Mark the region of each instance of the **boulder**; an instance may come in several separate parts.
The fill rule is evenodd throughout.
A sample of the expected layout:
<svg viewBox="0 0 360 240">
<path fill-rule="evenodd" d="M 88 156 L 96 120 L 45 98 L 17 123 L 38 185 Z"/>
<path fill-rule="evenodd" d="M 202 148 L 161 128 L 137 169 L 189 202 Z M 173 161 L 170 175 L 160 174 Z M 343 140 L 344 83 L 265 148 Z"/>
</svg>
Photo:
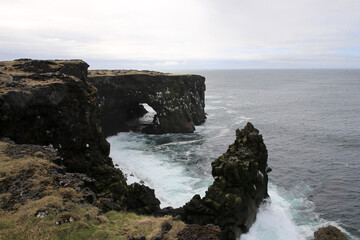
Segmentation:
<svg viewBox="0 0 360 240">
<path fill-rule="evenodd" d="M 314 240 L 347 240 L 346 236 L 341 232 L 341 230 L 334 226 L 330 225 L 329 226 L 320 228 L 316 231 L 314 233 Z"/>
</svg>

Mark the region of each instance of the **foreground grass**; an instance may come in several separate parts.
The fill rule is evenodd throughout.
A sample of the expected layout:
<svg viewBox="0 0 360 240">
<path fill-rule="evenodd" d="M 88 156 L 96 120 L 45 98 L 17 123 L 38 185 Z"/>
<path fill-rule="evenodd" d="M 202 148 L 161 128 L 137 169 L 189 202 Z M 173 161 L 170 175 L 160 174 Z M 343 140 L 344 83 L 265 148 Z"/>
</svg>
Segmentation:
<svg viewBox="0 0 360 240">
<path fill-rule="evenodd" d="M 148 240 L 161 232 L 161 226 L 167 222 L 173 227 L 164 237 L 168 239 L 176 239 L 176 234 L 186 226 L 182 221 L 175 221 L 170 217 L 157 218 L 149 216 L 143 216 L 132 213 L 112 211 L 102 214 L 98 207 L 77 200 L 82 198 L 82 193 L 71 187 L 60 186 L 54 175 L 58 166 L 50 161 L 51 156 L 47 155 L 47 152 L 32 151 L 18 145 L 0 141 L 0 201 L 2 208 L 0 208 L 0 239 L 8 240 L 13 239 L 75 239 L 127 239 L 131 236 L 145 236 Z M 29 197 L 24 201 L 25 192 L 38 193 L 37 197 Z M 12 149 L 9 155 L 10 148 Z"/>
<path fill-rule="evenodd" d="M 183 222 L 175 221 L 170 217 L 157 218 L 146 216 L 140 216 L 133 213 L 124 213 L 111 211 L 103 215 L 96 215 L 97 209 L 92 207 L 78 208 L 78 206 L 74 206 L 74 210 L 70 212 L 63 212 L 60 214 L 50 214 L 42 218 L 38 218 L 34 216 L 24 216 L 21 209 L 16 213 L 0 211 L 0 239 L 75 239 L 128 239 L 129 236 L 139 236 L 144 235 L 148 240 L 160 233 L 162 225 L 166 222 L 170 223 L 173 227 L 167 235 L 167 239 L 175 239 L 178 232 L 184 228 Z M 55 223 L 65 216 L 63 215 L 70 215 L 77 220 L 59 225 Z M 37 202 L 25 204 L 26 212 L 34 212 L 36 208 Z M 49 200 L 43 199 L 39 201 Z"/>
</svg>

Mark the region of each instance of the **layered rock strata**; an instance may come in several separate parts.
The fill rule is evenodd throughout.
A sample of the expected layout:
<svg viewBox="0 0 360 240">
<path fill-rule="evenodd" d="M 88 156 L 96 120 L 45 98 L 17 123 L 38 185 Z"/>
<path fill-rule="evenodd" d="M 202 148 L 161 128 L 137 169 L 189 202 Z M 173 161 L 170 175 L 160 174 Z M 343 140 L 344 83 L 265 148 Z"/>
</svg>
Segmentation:
<svg viewBox="0 0 360 240">
<path fill-rule="evenodd" d="M 204 110 L 205 104 L 205 78 L 197 75 L 178 75 L 155 72 L 143 71 L 105 70 L 93 70 L 89 72 L 88 80 L 97 88 L 102 105 L 101 124 L 106 136 L 113 135 L 121 131 L 126 131 L 133 130 L 148 133 L 154 133 L 158 134 L 167 133 L 190 133 L 194 131 L 194 125 L 198 125 L 204 122 L 206 117 Z M 143 125 L 136 121 L 147 112 L 141 104 L 147 104 L 155 110 L 156 114 L 151 124 Z"/>
<path fill-rule="evenodd" d="M 120 170 L 115 168 L 109 155 L 110 146 L 105 138 L 100 125 L 100 103 L 97 97 L 97 89 L 87 82 L 87 72 L 88 64 L 80 60 L 62 61 L 63 60 L 47 61 L 24 59 L 0 63 L 0 137 L 7 137 L 18 143 L 45 145 L 50 145 L 57 149 L 61 158 L 58 163 L 65 165 L 69 172 L 83 173 L 95 180 L 94 190 L 100 198 L 109 199 L 107 207 L 117 209 L 130 209 L 134 210 L 141 209 L 141 212 L 150 213 L 159 209 L 159 202 L 155 197 L 154 192 L 144 186 L 131 187 L 127 186 L 125 178 Z M 146 192 L 149 200 L 145 202 L 137 197 L 139 192 L 142 198 Z M 147 203 L 151 203 L 148 207 Z"/>
<path fill-rule="evenodd" d="M 225 153 L 215 160 L 212 164 L 212 174 L 215 180 L 211 186 L 207 190 L 205 197 L 201 198 L 197 194 L 182 208 L 180 212 L 185 222 L 202 225 L 209 224 L 214 224 L 218 226 L 222 229 L 222 239 L 226 239 L 230 240 L 234 239 L 242 233 L 247 232 L 255 220 L 257 211 L 259 206 L 268 196 L 267 186 L 268 178 L 267 174 L 270 170 L 267 166 L 267 150 L 259 131 L 253 127 L 252 123 L 248 123 L 243 130 L 236 130 L 236 140 Z"/>
</svg>

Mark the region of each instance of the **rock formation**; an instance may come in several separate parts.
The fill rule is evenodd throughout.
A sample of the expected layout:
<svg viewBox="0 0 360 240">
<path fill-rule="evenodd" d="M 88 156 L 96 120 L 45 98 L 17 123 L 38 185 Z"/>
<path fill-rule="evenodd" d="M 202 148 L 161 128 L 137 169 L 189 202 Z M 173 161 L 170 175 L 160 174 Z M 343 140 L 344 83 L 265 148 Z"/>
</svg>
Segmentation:
<svg viewBox="0 0 360 240">
<path fill-rule="evenodd" d="M 257 211 L 260 204 L 268 195 L 267 189 L 268 177 L 267 172 L 271 171 L 267 166 L 267 150 L 259 131 L 253 127 L 252 123 L 248 123 L 243 130 L 236 130 L 236 140 L 223 155 L 216 159 L 212 164 L 212 174 L 215 180 L 213 184 L 208 189 L 204 198 L 201 199 L 199 195 L 195 195 L 188 203 L 184 205 L 182 215 L 184 222 L 202 225 L 209 224 L 214 224 L 220 227 L 222 231 L 222 238 L 230 240 L 234 239 L 242 233 L 247 232 L 255 220 Z"/>
<path fill-rule="evenodd" d="M 205 81 L 204 77 L 196 75 L 178 75 L 155 72 L 144 71 L 102 70 L 89 71 L 89 80 L 98 90 L 102 105 L 101 124 L 106 136 L 113 135 L 121 131 L 138 130 L 147 133 L 190 133 L 194 131 L 194 125 L 198 125 L 204 122 L 206 117 L 204 110 L 205 102 L 204 98 L 205 88 Z M 152 123 L 144 126 L 136 122 L 138 118 L 148 112 L 143 108 L 142 103 L 146 103 L 157 112 Z"/>
<path fill-rule="evenodd" d="M 53 147 L 28 144 L 19 145 L 8 139 L 2 138 L 0 141 L 0 163 L 1 167 L 0 174 L 0 209 L 13 211 L 17 209 L 28 201 L 35 201 L 59 191 L 67 201 L 81 203 L 96 204 L 96 198 L 95 194 L 91 189 L 95 185 L 94 180 L 88 177 L 84 174 L 76 173 L 67 173 L 64 167 L 55 164 L 60 158 L 57 151 Z"/>
<path fill-rule="evenodd" d="M 340 229 L 336 228 L 335 226 L 329 225 L 330 226 L 320 228 L 316 231 L 314 233 L 314 240 L 347 240 L 346 236 L 342 233 Z"/>
<path fill-rule="evenodd" d="M 152 199 L 151 206 L 142 206 L 142 211 L 152 212 L 159 209 L 159 202 L 155 197 L 154 193 L 142 185 L 136 188 L 128 187 L 122 172 L 114 167 L 109 154 L 110 147 L 104 136 L 100 124 L 100 104 L 97 97 L 97 89 L 87 82 L 87 64 L 80 60 L 63 61 L 59 60 L 53 61 L 46 61 L 26 59 L 21 59 L 16 61 L 0 62 L 0 137 L 7 137 L 18 143 L 45 145 L 50 145 L 57 149 L 61 158 L 58 163 L 65 165 L 68 171 L 82 173 L 96 180 L 94 190 L 101 198 L 110 200 L 114 204 L 107 204 L 115 208 L 136 210 L 139 202 L 145 203 L 141 200 L 135 201 L 140 191 L 144 197 L 144 193 L 148 193 L 147 197 Z M 128 202 L 129 195 L 134 194 Z M 131 203 L 138 203 L 133 207 Z"/>
</svg>

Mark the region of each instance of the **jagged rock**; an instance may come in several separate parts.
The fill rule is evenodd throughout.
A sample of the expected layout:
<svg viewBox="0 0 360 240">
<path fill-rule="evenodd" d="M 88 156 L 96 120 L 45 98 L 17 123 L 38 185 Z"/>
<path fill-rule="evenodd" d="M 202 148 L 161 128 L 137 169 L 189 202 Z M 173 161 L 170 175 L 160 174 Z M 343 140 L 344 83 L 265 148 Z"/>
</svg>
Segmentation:
<svg viewBox="0 0 360 240">
<path fill-rule="evenodd" d="M 205 102 L 204 96 L 205 90 L 205 78 L 197 75 L 177 75 L 146 71 L 94 70 L 89 72 L 89 81 L 93 83 L 98 90 L 102 105 L 102 111 L 101 120 L 105 135 L 113 135 L 121 131 L 138 130 L 147 133 L 189 133 L 194 131 L 194 125 L 198 125 L 204 122 L 206 117 L 204 110 Z M 157 113 L 152 124 L 145 126 L 133 125 L 133 120 L 142 116 L 147 112 L 140 103 L 146 103 L 154 109 Z"/>
<path fill-rule="evenodd" d="M 129 184 L 128 189 L 127 206 L 129 211 L 136 211 L 137 213 L 144 214 L 151 214 L 159 210 L 160 209 L 159 204 L 160 206 L 160 202 L 155 196 L 154 190 L 144 185 L 138 183 L 134 183 L 130 185 Z"/>
<path fill-rule="evenodd" d="M 190 224 L 192 225 L 188 225 L 180 232 L 179 232 L 177 236 L 178 240 L 217 240 L 221 239 L 221 231 L 219 227 L 210 224 L 203 226 L 196 225 L 194 224 Z"/>
<path fill-rule="evenodd" d="M 88 64 L 80 60 L 72 60 L 66 61 L 60 60 L 48 61 L 24 59 L 0 63 L 0 137 L 7 137 L 18 143 L 22 143 L 52 146 L 57 149 L 61 158 L 57 159 L 57 163 L 65 165 L 69 172 L 83 173 L 96 180 L 94 190 L 101 198 L 109 198 L 122 208 L 126 209 L 128 189 L 125 178 L 121 170 L 114 168 L 112 160 L 109 156 L 110 146 L 106 140 L 100 125 L 100 104 L 96 88 L 87 82 L 87 72 Z"/>
<path fill-rule="evenodd" d="M 104 212 L 107 212 L 112 210 L 119 211 L 121 210 L 121 206 L 113 201 L 112 199 L 108 198 L 99 198 L 97 202 L 97 206 Z"/>
<path fill-rule="evenodd" d="M 236 130 L 236 140 L 223 155 L 216 159 L 212 164 L 212 174 L 215 180 L 213 184 L 208 189 L 204 198 L 200 198 L 200 195 L 195 195 L 188 203 L 184 205 L 182 214 L 184 222 L 203 225 L 208 224 L 214 224 L 222 228 L 222 239 L 234 239 L 242 233 L 247 232 L 255 220 L 257 211 L 260 204 L 264 199 L 268 197 L 267 188 L 268 178 L 266 170 L 267 168 L 267 151 L 262 138 L 257 129 L 255 129 L 251 123 L 247 123 L 244 129 L 240 130 Z"/>
<path fill-rule="evenodd" d="M 347 240 L 346 236 L 342 233 L 340 229 L 336 228 L 335 226 L 329 225 L 330 226 L 320 228 L 316 231 L 314 233 L 314 240 Z"/>
</svg>

